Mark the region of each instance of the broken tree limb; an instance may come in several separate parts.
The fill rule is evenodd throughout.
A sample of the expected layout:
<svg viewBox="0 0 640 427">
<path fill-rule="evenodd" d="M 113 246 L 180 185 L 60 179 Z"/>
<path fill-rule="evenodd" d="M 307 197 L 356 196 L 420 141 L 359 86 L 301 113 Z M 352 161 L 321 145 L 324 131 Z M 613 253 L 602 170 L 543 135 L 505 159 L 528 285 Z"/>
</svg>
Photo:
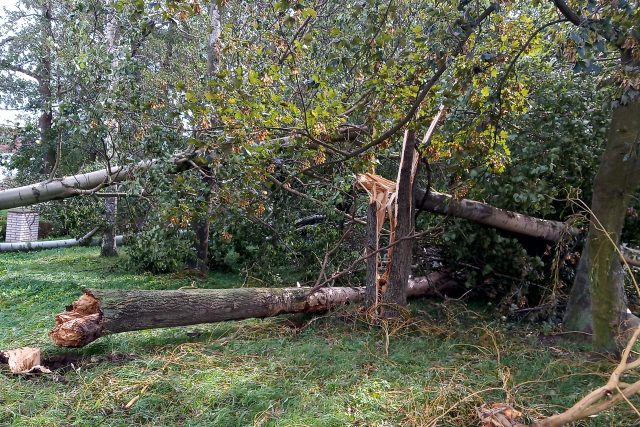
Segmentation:
<svg viewBox="0 0 640 427">
<path fill-rule="evenodd" d="M 53 200 L 58 200 L 81 195 L 92 194 L 101 189 L 112 184 L 130 179 L 139 171 L 148 169 L 161 163 L 157 160 L 145 160 L 129 166 L 114 166 L 109 169 L 102 169 L 97 171 L 69 176 L 63 178 L 45 181 L 20 187 L 12 188 L 0 191 L 0 210 L 30 205 Z M 177 155 L 169 160 L 180 170 L 189 166 L 189 155 Z"/>
<path fill-rule="evenodd" d="M 56 325 L 49 335 L 56 345 L 66 347 L 82 347 L 102 336 L 121 332 L 219 322 L 223 321 L 270 317 L 290 313 L 307 313 L 322 312 L 336 306 L 364 301 L 365 287 L 343 287 L 323 288 L 310 295 L 310 287 L 290 288 L 263 288 L 172 290 L 164 291 L 142 290 L 107 290 L 85 289 L 83 295 L 69 307 L 67 311 L 56 316 Z M 408 296 L 438 295 L 442 288 L 450 287 L 451 281 L 446 272 L 436 272 L 426 277 L 409 280 Z"/>
<path fill-rule="evenodd" d="M 631 338 L 627 344 L 622 354 L 621 360 L 618 365 L 611 374 L 607 383 L 589 393 L 583 398 L 570 408 L 565 411 L 534 423 L 534 427 L 559 427 L 592 416 L 609 409 L 614 406 L 625 401 L 631 405 L 629 399 L 631 396 L 640 392 L 640 380 L 633 383 L 623 383 L 621 376 L 640 367 L 640 359 L 629 360 L 634 346 L 640 336 L 640 326 L 634 332 Z"/>
<path fill-rule="evenodd" d="M 440 214 L 466 219 L 499 229 L 543 239 L 549 241 L 557 241 L 563 235 L 568 233 L 572 235 L 578 234 L 578 230 L 560 221 L 546 220 L 498 208 L 485 203 L 467 199 L 456 199 L 450 195 L 431 190 L 426 200 L 422 201 L 425 190 L 421 189 L 415 189 L 415 197 L 418 209 Z"/>
<path fill-rule="evenodd" d="M 543 219 L 495 207 L 486 203 L 467 199 L 456 199 L 451 195 L 431 190 L 428 197 L 424 198 L 425 190 L 421 189 L 415 189 L 416 209 L 469 220 L 498 229 L 546 240 L 550 242 L 556 242 L 566 235 L 577 236 L 581 231 L 563 222 Z M 640 251 L 622 245 L 620 249 L 626 262 L 631 266 L 640 267 Z"/>
<path fill-rule="evenodd" d="M 96 227 L 84 236 L 77 239 L 67 239 L 44 241 L 16 242 L 6 243 L 0 243 L 0 252 L 10 252 L 27 251 L 51 249 L 87 245 L 99 245 L 101 240 L 93 240 L 92 238 L 100 228 Z M 115 237 L 117 245 L 122 245 L 124 242 L 124 236 L 119 235 Z"/>
</svg>

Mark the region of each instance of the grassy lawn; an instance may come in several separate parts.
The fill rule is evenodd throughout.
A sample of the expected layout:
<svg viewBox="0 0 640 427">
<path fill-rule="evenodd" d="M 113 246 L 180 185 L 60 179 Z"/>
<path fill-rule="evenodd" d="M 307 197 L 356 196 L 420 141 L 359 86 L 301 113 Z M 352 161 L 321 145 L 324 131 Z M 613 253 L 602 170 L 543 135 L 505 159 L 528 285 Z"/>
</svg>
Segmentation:
<svg viewBox="0 0 640 427">
<path fill-rule="evenodd" d="M 407 425 L 478 426 L 474 408 L 487 402 L 510 401 L 532 417 L 557 412 L 572 404 L 589 390 L 603 384 L 614 363 L 594 358 L 568 343 L 544 336 L 532 326 L 509 323 L 495 318 L 489 311 L 455 302 L 416 300 L 411 303 L 413 323 L 389 333 L 388 356 L 385 352 L 386 333 L 380 328 L 368 326 L 354 309 L 344 308 L 314 320 L 310 317 L 284 317 L 120 334 L 104 338 L 79 351 L 53 348 L 47 336 L 55 314 L 80 295 L 82 287 L 158 289 L 172 289 L 192 285 L 213 288 L 237 286 L 243 281 L 235 275 L 213 273 L 205 280 L 197 280 L 185 274 L 157 276 L 127 273 L 122 258 L 101 260 L 98 248 L 74 248 L 27 254 L 0 255 L 0 349 L 29 345 L 41 347 L 48 357 L 66 355 L 75 362 L 51 375 L 28 378 L 11 375 L 6 367 L 0 367 L 0 425 L 83 426 L 105 425 L 124 426 L 148 425 L 153 426 L 386 426 Z M 590 419 L 584 426 L 638 426 L 638 416 L 625 404 L 608 413 Z"/>
</svg>

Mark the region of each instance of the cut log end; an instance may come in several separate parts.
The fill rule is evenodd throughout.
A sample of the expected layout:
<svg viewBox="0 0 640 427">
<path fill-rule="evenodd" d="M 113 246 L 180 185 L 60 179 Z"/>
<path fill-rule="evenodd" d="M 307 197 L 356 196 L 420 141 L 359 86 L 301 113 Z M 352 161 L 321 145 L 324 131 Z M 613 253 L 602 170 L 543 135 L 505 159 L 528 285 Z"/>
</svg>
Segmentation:
<svg viewBox="0 0 640 427">
<path fill-rule="evenodd" d="M 56 325 L 49 333 L 50 337 L 56 345 L 64 347 L 82 347 L 90 343 L 98 338 L 102 335 L 102 314 L 100 310 L 100 305 L 98 300 L 85 290 L 85 293 L 71 305 L 67 307 L 67 311 L 56 316 Z"/>
</svg>

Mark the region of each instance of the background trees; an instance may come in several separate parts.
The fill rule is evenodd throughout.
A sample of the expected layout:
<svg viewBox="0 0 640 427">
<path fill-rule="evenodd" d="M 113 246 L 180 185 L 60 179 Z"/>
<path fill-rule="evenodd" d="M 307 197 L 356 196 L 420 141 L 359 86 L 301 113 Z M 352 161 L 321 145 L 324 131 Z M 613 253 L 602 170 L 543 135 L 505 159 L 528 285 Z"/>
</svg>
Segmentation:
<svg viewBox="0 0 640 427">
<path fill-rule="evenodd" d="M 154 158 L 159 166 L 136 173 L 133 180 L 89 193 L 120 198 L 117 228 L 133 235 L 128 258 L 142 268 L 162 272 L 188 265 L 244 270 L 250 280 L 285 281 L 282 276 L 294 272 L 300 280 L 316 281 L 325 250 L 338 246 L 323 268 L 328 277 L 361 255 L 363 230 L 351 218 L 365 218 L 366 199 L 353 190 L 354 174 L 372 170 L 391 179 L 397 172 L 403 132 L 408 127 L 420 141 L 436 112 L 445 107 L 445 116 L 428 146 L 418 146 L 422 165 L 415 184 L 488 202 L 492 205 L 562 222 L 583 209 L 576 199 L 592 200 L 596 216 L 605 218 L 611 205 L 609 188 L 627 186 L 610 227 L 615 228 L 614 239 L 638 240 L 636 233 L 621 234 L 624 220 L 633 221 L 634 188 L 630 181 L 613 184 L 591 184 L 605 143 L 610 120 L 630 107 L 613 110 L 613 99 L 632 104 L 637 90 L 635 8 L 631 5 L 612 6 L 590 1 L 569 10 L 564 3 L 531 5 L 527 2 L 424 2 L 388 1 L 221 2 L 175 1 L 151 2 L 25 1 L 3 21 L 9 37 L 0 41 L 1 92 L 5 103 L 34 111 L 39 117 L 12 134 L 22 143 L 12 161 L 21 183 Z M 477 295 L 501 300 L 503 312 L 513 314 L 543 302 L 545 319 L 563 302 L 573 277 L 560 260 L 574 260 L 571 244 L 558 253 L 535 241 L 451 219 L 417 216 L 416 229 L 432 229 L 435 240 Z M 57 204 L 46 208 L 59 233 L 90 229 L 102 214 L 102 200 L 92 197 L 70 202 L 63 216 Z M 190 169 L 180 174 L 166 174 L 177 151 L 187 159 Z M 606 265 L 608 284 L 618 259 L 611 244 L 599 239 L 609 249 L 601 265 Z M 638 165 L 629 163 L 610 169 L 620 176 L 632 176 Z M 612 335 L 598 343 L 599 348 L 612 349 Z M 612 301 L 612 289 L 606 288 L 603 300 Z M 635 112 L 629 112 L 624 122 L 634 123 Z M 592 229 L 588 246 L 597 244 Z M 621 296 L 622 282 L 617 280 L 616 291 Z M 577 311 L 588 312 L 589 302 Z M 415 259 L 414 266 L 429 264 Z"/>
</svg>

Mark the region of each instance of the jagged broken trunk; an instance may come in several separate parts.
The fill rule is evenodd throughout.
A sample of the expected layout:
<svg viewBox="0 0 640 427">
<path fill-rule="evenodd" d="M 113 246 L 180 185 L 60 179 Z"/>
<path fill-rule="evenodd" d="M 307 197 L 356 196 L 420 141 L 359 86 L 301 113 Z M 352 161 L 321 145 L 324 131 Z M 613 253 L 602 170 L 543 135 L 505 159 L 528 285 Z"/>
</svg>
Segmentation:
<svg viewBox="0 0 640 427">
<path fill-rule="evenodd" d="M 205 289 L 154 291 L 148 290 L 109 290 L 85 289 L 84 294 L 63 313 L 56 316 L 56 325 L 49 335 L 56 345 L 67 347 L 82 347 L 102 336 L 122 332 L 254 318 L 263 318 L 289 313 L 308 313 L 323 312 L 335 306 L 363 301 L 365 292 L 365 287 L 337 287 L 321 289 L 311 294 L 309 287 L 291 288 L 275 288 Z M 436 272 L 427 277 L 410 280 L 408 291 L 409 296 L 423 296 L 440 293 L 443 289 L 451 286 L 452 280 L 443 272 Z"/>
</svg>

